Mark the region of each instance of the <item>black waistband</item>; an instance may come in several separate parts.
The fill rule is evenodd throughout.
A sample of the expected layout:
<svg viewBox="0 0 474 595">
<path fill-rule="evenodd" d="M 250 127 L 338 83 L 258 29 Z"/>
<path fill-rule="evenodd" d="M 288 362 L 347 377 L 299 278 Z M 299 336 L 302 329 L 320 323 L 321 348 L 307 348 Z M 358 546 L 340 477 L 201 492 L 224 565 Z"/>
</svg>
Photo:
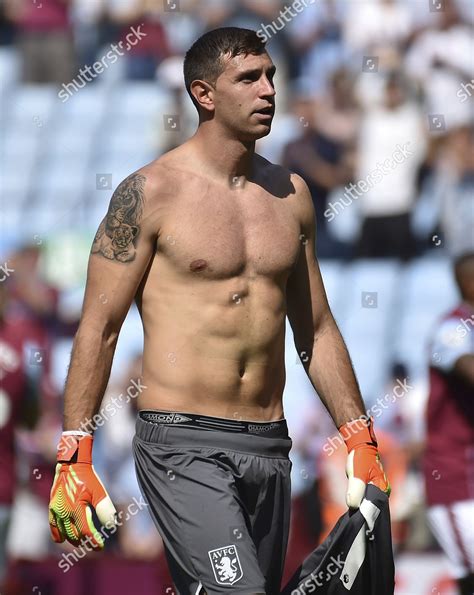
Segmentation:
<svg viewBox="0 0 474 595">
<path fill-rule="evenodd" d="M 288 427 L 285 419 L 267 422 L 256 422 L 244 420 L 236 420 L 182 412 L 178 412 L 155 410 L 141 410 L 138 415 L 141 419 L 150 423 L 180 427 L 193 428 L 203 430 L 250 434 L 272 438 L 288 438 Z"/>
</svg>

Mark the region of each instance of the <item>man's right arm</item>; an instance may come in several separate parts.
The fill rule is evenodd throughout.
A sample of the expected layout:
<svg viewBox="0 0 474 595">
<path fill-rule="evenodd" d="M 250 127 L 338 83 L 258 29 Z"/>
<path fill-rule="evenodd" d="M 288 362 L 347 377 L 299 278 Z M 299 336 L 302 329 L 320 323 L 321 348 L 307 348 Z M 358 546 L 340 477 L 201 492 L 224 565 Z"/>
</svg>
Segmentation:
<svg viewBox="0 0 474 595">
<path fill-rule="evenodd" d="M 159 226 L 156 203 L 153 199 L 156 193 L 156 187 L 141 170 L 122 181 L 113 194 L 108 211 L 100 225 L 94 239 L 88 265 L 86 288 L 79 328 L 75 336 L 65 389 L 64 420 L 64 431 L 76 430 L 91 431 L 88 422 L 98 411 L 109 379 L 112 362 L 120 329 L 155 249 Z"/>
<path fill-rule="evenodd" d="M 60 543 L 66 540 L 76 547 L 86 539 L 95 551 L 104 548 L 104 534 L 95 526 L 92 514 L 93 508 L 104 527 L 111 529 L 116 522 L 116 509 L 92 466 L 93 428 L 90 421 L 98 410 L 108 381 L 116 344 L 121 326 L 155 249 L 159 228 L 157 202 L 157 187 L 143 169 L 125 179 L 116 189 L 111 199 L 108 211 L 95 236 L 88 265 L 86 288 L 80 324 L 75 337 L 65 391 L 64 430 L 58 448 L 56 471 L 51 491 L 49 507 L 49 523 L 53 541 Z"/>
</svg>

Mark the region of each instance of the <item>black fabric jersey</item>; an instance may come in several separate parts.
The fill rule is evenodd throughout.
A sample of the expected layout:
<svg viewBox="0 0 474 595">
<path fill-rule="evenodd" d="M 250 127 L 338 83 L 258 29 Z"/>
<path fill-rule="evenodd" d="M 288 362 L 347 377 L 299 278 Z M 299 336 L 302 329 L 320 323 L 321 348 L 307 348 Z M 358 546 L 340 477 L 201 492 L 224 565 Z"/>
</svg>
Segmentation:
<svg viewBox="0 0 474 595">
<path fill-rule="evenodd" d="M 339 520 L 325 541 L 306 558 L 282 591 L 280 595 L 304 595 L 312 593 L 320 595 L 393 595 L 395 582 L 388 496 L 378 488 L 369 484 L 359 510 L 346 512 Z"/>
</svg>

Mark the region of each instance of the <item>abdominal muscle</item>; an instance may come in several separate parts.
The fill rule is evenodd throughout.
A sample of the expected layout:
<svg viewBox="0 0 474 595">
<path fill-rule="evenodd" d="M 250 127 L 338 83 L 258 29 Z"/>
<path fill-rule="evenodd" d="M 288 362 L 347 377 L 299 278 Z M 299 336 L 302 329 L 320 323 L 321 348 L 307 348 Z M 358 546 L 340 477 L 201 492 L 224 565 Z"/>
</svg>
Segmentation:
<svg viewBox="0 0 474 595">
<path fill-rule="evenodd" d="M 260 287 L 254 284 L 235 297 L 229 287 L 198 289 L 188 295 L 174 295 L 170 288 L 157 294 L 156 299 L 149 295 L 143 301 L 141 311 L 145 333 L 142 383 L 145 387 L 138 398 L 138 409 L 160 409 L 229 418 L 238 420 L 271 421 L 283 418 L 282 395 L 285 382 L 284 352 L 285 338 L 285 319 L 284 298 L 278 286 L 267 287 L 263 281 Z"/>
</svg>

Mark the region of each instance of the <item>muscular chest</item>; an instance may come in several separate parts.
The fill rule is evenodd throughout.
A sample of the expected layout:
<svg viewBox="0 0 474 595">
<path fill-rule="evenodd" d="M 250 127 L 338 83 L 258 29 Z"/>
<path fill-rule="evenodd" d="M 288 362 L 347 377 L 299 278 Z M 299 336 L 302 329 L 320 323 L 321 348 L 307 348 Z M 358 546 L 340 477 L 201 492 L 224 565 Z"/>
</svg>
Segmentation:
<svg viewBox="0 0 474 595">
<path fill-rule="evenodd" d="M 299 237 L 299 226 L 287 201 L 263 192 L 214 192 L 186 196 L 177 200 L 163 227 L 159 242 L 159 248 L 171 266 L 181 273 L 213 279 L 224 279 L 245 274 L 275 277 L 289 273 L 297 259 L 301 244 Z"/>
</svg>

